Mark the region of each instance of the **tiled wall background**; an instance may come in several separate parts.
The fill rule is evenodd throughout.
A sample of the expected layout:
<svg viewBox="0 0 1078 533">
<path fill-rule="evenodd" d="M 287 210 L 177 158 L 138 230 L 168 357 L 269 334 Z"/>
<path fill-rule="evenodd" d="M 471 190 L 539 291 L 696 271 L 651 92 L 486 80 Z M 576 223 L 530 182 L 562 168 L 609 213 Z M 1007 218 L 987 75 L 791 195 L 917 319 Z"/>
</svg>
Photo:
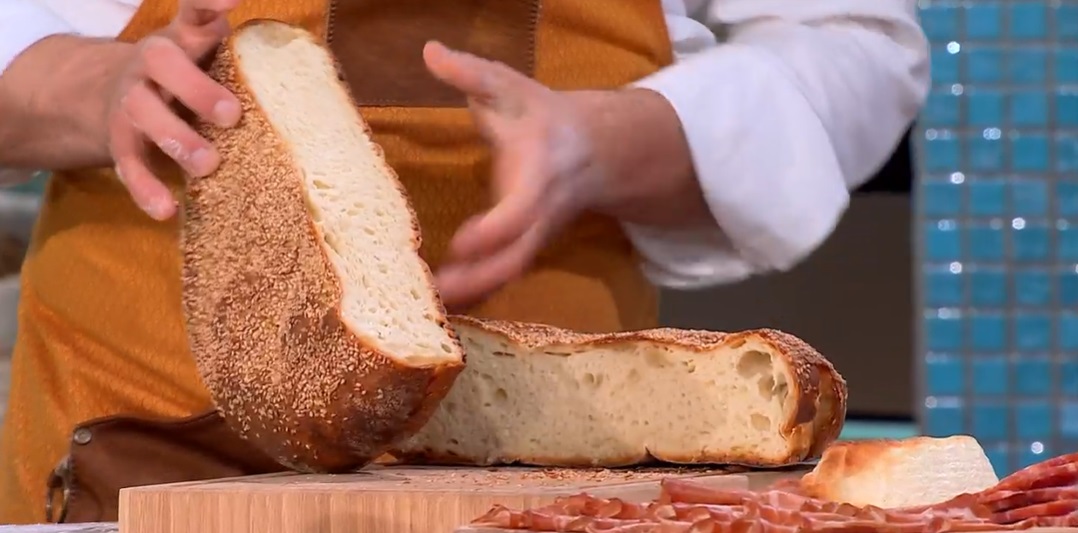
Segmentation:
<svg viewBox="0 0 1078 533">
<path fill-rule="evenodd" d="M 919 255 L 921 266 L 919 303 L 923 318 L 920 336 L 921 430 L 930 435 L 972 434 L 981 441 L 1000 475 L 1060 453 L 1078 451 L 1078 0 L 1019 0 L 921 1 L 921 21 L 932 43 L 933 88 L 917 131 Z"/>
</svg>

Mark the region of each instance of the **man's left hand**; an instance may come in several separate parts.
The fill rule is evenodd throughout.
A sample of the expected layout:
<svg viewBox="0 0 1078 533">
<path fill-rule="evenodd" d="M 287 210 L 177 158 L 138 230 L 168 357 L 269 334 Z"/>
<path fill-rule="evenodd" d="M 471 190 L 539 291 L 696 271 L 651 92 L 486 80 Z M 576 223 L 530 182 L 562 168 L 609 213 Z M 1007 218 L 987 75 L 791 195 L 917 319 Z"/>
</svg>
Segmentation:
<svg viewBox="0 0 1078 533">
<path fill-rule="evenodd" d="M 688 153 L 675 113 L 660 95 L 647 91 L 643 103 L 622 98 L 631 91 L 555 91 L 500 63 L 452 50 L 434 42 L 424 48 L 425 63 L 433 76 L 465 93 L 478 129 L 491 146 L 493 154 L 491 183 L 493 207 L 465 222 L 450 242 L 447 260 L 437 273 L 437 286 L 446 305 L 455 309 L 473 304 L 525 272 L 547 242 L 584 210 L 595 210 L 623 218 L 618 210 L 644 213 L 638 200 L 661 201 L 681 182 L 689 182 L 690 195 L 699 196 Z M 663 142 L 655 143 L 636 130 L 648 130 L 673 140 L 680 154 L 627 154 L 639 140 L 661 150 Z M 662 172 L 641 171 L 655 175 L 635 182 L 627 166 L 641 165 L 636 156 L 660 161 Z M 646 108 L 659 110 L 667 124 L 656 124 L 653 116 L 645 119 L 637 112 L 650 113 Z M 686 175 L 686 180 L 668 180 L 667 169 Z M 693 212 L 694 205 L 674 207 L 674 213 Z"/>
<path fill-rule="evenodd" d="M 491 209 L 470 219 L 458 231 L 450 244 L 448 262 L 439 270 L 437 279 L 442 298 L 450 306 L 466 305 L 484 296 L 524 272 L 544 245 L 585 207 L 592 203 L 603 180 L 601 168 L 594 164 L 590 140 L 577 102 L 567 93 L 556 92 L 504 65 L 452 50 L 433 42 L 423 52 L 429 69 L 436 77 L 468 95 L 471 110 L 479 130 L 492 147 L 493 156 L 491 184 L 494 204 Z"/>
</svg>

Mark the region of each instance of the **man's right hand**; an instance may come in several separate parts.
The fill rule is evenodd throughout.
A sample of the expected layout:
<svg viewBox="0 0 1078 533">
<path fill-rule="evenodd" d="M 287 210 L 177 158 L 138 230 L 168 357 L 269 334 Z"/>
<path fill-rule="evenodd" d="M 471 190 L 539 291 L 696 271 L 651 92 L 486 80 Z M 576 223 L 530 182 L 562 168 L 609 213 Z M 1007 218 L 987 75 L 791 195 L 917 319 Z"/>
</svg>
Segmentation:
<svg viewBox="0 0 1078 533">
<path fill-rule="evenodd" d="M 230 33 L 226 16 L 241 0 L 181 0 L 178 14 L 169 26 L 137 43 L 134 53 L 114 85 L 107 108 L 108 148 L 120 179 L 137 205 L 154 219 L 165 220 L 176 214 L 176 202 L 168 188 L 152 173 L 146 159 L 148 143 L 152 143 L 194 177 L 202 177 L 214 172 L 221 159 L 214 147 L 173 111 L 170 105 L 174 99 L 204 120 L 226 127 L 234 126 L 240 118 L 241 108 L 236 97 L 201 70 L 197 62 L 213 50 Z"/>
</svg>

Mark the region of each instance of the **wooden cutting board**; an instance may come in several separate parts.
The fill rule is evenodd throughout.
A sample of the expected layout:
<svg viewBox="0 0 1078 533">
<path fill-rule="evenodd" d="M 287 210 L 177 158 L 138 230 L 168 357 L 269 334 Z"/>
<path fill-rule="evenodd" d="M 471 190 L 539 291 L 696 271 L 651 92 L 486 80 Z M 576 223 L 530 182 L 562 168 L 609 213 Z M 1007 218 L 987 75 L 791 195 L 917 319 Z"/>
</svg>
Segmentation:
<svg viewBox="0 0 1078 533">
<path fill-rule="evenodd" d="M 768 484 L 783 477 L 803 475 L 804 469 L 762 474 L 728 474 L 722 471 L 691 469 L 662 469 L 585 471 L 506 468 L 375 467 L 360 473 L 332 476 L 281 474 L 122 489 L 119 514 L 122 533 L 449 533 L 487 512 L 495 503 L 520 508 L 546 505 L 559 497 L 585 492 L 604 498 L 616 497 L 631 501 L 648 501 L 658 497 L 660 480 L 665 477 L 692 477 L 718 488 L 740 488 Z"/>
</svg>

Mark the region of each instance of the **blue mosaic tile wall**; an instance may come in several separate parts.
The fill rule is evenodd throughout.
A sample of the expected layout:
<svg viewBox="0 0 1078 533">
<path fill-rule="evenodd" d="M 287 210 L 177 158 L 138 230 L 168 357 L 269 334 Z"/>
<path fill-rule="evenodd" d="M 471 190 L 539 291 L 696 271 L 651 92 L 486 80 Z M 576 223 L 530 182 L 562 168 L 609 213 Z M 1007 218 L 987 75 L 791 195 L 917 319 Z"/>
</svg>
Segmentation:
<svg viewBox="0 0 1078 533">
<path fill-rule="evenodd" d="M 1000 475 L 1060 453 L 1078 450 L 1078 0 L 921 1 L 921 22 L 932 43 L 933 87 L 916 133 L 918 254 L 920 263 L 919 305 L 923 315 L 920 331 L 920 420 L 922 432 L 933 435 L 972 434 L 980 440 Z"/>
</svg>

